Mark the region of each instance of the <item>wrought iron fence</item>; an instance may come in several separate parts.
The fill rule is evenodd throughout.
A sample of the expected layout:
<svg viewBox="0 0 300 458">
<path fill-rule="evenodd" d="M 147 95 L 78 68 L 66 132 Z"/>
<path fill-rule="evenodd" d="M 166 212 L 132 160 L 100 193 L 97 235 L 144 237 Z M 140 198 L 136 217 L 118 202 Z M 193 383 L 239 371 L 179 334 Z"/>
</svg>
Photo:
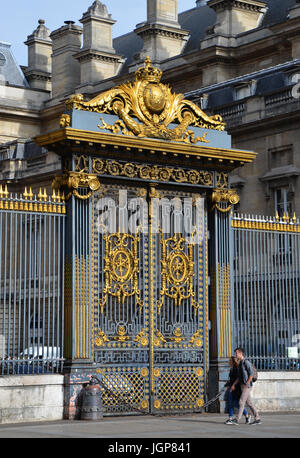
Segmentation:
<svg viewBox="0 0 300 458">
<path fill-rule="evenodd" d="M 45 190 L 37 195 L 33 194 L 31 188 L 20 195 L 8 193 L 7 186 L 0 186 L 0 374 L 21 374 L 55 372 L 60 372 L 63 365 L 63 291 L 65 208 L 64 196 L 54 192 L 52 196 L 48 196 Z"/>
<path fill-rule="evenodd" d="M 235 345 L 244 347 L 247 355 L 260 370 L 300 370 L 300 225 L 295 216 L 291 218 L 286 214 L 283 218 L 275 217 L 252 217 L 244 215 L 234 215 L 232 219 L 234 238 L 234 282 L 233 286 L 234 300 L 233 329 Z"/>
</svg>

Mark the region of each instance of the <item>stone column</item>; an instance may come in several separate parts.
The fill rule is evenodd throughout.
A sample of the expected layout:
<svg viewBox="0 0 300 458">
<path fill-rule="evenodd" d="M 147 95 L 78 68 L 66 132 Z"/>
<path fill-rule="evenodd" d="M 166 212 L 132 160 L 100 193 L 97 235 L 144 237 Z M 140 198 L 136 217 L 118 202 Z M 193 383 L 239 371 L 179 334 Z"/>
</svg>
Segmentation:
<svg viewBox="0 0 300 458">
<path fill-rule="evenodd" d="M 91 271 L 90 220 L 90 211 L 91 203 L 90 199 L 85 197 L 88 192 L 84 182 L 86 174 L 69 171 L 63 177 L 63 186 L 68 197 L 67 204 L 65 259 L 65 305 L 64 326 L 65 330 L 64 347 L 64 353 L 66 360 L 64 367 L 65 380 L 64 385 L 64 419 L 80 419 L 81 413 L 81 396 L 84 384 L 89 381 L 92 371 L 93 356 L 92 351 L 92 321 L 91 298 L 93 289 Z M 70 168 L 74 171 L 74 157 L 68 164 L 72 164 Z"/>
<path fill-rule="evenodd" d="M 143 39 L 144 45 L 138 60 L 143 61 L 148 55 L 154 63 L 159 62 L 168 58 L 181 54 L 184 46 L 188 38 L 189 32 L 182 30 L 178 21 L 178 0 L 147 0 L 147 22 L 138 25 L 134 32 Z"/>
<path fill-rule="evenodd" d="M 74 57 L 74 54 L 80 50 L 81 44 L 82 27 L 74 25 L 74 21 L 65 21 L 65 25 L 51 33 L 50 37 L 53 43 L 52 66 L 52 98 L 61 98 L 74 92 L 76 87 L 80 84 L 80 66 L 78 62 Z"/>
<path fill-rule="evenodd" d="M 232 263 L 233 259 L 232 254 L 233 246 L 230 209 L 233 204 L 238 203 L 239 199 L 234 190 L 218 189 L 213 192 L 211 200 L 212 204 L 212 209 L 210 217 L 210 276 L 211 280 L 210 297 L 210 311 L 209 311 L 211 323 L 210 344 L 209 390 L 208 395 L 209 399 L 215 396 L 224 386 L 229 374 L 229 366 L 228 361 L 233 351 L 232 319 L 233 307 L 232 301 L 233 297 L 232 278 L 233 265 Z M 211 408 L 220 412 L 224 412 L 226 408 L 226 402 L 223 396 L 219 401 L 212 405 Z"/>
<path fill-rule="evenodd" d="M 267 2 L 254 0 L 208 0 L 207 5 L 216 11 L 216 24 L 214 28 L 214 33 L 218 35 L 233 36 L 253 29 L 259 26 L 259 24 L 266 10 Z"/>
<path fill-rule="evenodd" d="M 51 65 L 52 41 L 50 38 L 50 30 L 45 25 L 45 21 L 41 19 L 38 21 L 39 25 L 36 30 L 34 30 L 32 34 L 27 37 L 27 41 L 25 43 L 28 47 L 28 67 L 24 73 L 28 82 L 29 82 L 31 88 L 51 91 Z"/>
<path fill-rule="evenodd" d="M 80 85 L 87 90 L 87 87 L 108 78 L 115 76 L 119 69 L 120 65 L 123 61 L 121 56 L 116 55 L 112 40 L 112 27 L 115 22 L 107 11 L 107 7 L 98 0 L 96 0 L 84 15 L 80 21 L 83 25 L 83 48 L 75 56 L 80 64 Z"/>
</svg>

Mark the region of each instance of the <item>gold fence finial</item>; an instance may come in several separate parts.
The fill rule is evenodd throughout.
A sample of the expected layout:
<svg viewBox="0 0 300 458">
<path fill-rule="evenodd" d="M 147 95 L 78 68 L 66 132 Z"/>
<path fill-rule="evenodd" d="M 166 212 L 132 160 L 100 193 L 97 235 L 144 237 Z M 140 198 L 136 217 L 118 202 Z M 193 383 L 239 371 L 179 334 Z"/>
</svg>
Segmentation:
<svg viewBox="0 0 300 458">
<path fill-rule="evenodd" d="M 53 189 L 52 198 L 52 199 L 55 203 L 57 198 L 58 197 L 55 192 L 55 189 Z"/>
</svg>

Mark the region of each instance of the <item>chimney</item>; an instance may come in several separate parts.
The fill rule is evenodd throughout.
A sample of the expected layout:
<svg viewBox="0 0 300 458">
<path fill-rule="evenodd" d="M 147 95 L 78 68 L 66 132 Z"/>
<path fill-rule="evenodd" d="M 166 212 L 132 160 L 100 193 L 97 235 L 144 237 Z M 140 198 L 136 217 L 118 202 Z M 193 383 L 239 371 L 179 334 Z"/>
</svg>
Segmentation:
<svg viewBox="0 0 300 458">
<path fill-rule="evenodd" d="M 50 30 L 44 25 L 45 21 L 41 19 L 38 21 L 39 25 L 36 30 L 34 30 L 32 34 L 27 37 L 27 41 L 25 43 L 28 47 L 28 66 L 24 73 L 28 82 L 29 82 L 31 88 L 46 90 L 50 92 L 51 90 L 51 65 L 52 43 L 50 36 Z"/>
<path fill-rule="evenodd" d="M 146 56 L 150 57 L 153 63 L 157 63 L 168 58 L 178 55 L 180 55 L 187 40 L 189 33 L 186 31 L 182 30 L 178 21 L 178 0 L 147 0 L 147 22 L 138 25 L 134 32 L 143 39 L 144 45 L 139 57 L 140 62 L 141 61 L 145 60 Z"/>
<path fill-rule="evenodd" d="M 266 2 L 254 0 L 211 0 L 207 2 L 208 6 L 215 10 L 217 17 L 214 31 L 215 35 L 232 36 L 254 29 L 258 27 L 263 16 L 266 10 Z"/>
<path fill-rule="evenodd" d="M 96 0 L 84 15 L 80 21 L 83 25 L 83 47 L 75 56 L 80 65 L 80 85 L 87 90 L 87 86 L 97 83 L 104 79 L 112 77 L 116 75 L 119 69 L 120 65 L 123 61 L 121 57 L 117 55 L 113 47 L 112 32 L 112 27 L 115 23 L 111 16 L 107 11 L 107 7 L 98 0 Z"/>
<path fill-rule="evenodd" d="M 66 96 L 75 91 L 75 89 L 80 83 L 80 66 L 74 55 L 81 49 L 81 43 L 82 27 L 74 25 L 74 21 L 65 21 L 65 25 L 51 33 L 50 37 L 53 43 L 52 66 L 52 96 L 53 98 Z"/>
</svg>

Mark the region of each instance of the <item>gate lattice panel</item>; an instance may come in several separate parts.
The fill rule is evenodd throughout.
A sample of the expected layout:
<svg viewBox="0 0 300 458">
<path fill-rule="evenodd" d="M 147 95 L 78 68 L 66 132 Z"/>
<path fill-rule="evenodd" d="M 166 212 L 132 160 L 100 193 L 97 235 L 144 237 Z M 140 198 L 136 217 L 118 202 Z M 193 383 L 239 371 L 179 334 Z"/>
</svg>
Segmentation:
<svg viewBox="0 0 300 458">
<path fill-rule="evenodd" d="M 196 195 L 157 191 L 152 196 L 152 203 L 159 204 L 154 218 L 155 206 L 146 201 L 147 190 L 143 188 L 124 187 L 116 184 L 104 186 L 94 195 L 93 208 L 94 222 L 93 243 L 94 275 L 94 360 L 105 384 L 112 394 L 103 396 L 104 414 L 128 413 L 138 411 L 159 413 L 167 411 L 198 410 L 204 404 L 206 374 L 208 357 L 206 304 L 207 290 L 206 220 L 201 198 L 201 222 L 197 221 L 198 230 L 193 233 L 179 222 L 176 205 L 183 207 L 184 199 L 188 200 L 192 223 L 196 222 Z M 125 201 L 129 203 L 129 212 L 126 216 L 122 213 Z M 169 207 L 169 219 L 163 212 Z"/>
</svg>

